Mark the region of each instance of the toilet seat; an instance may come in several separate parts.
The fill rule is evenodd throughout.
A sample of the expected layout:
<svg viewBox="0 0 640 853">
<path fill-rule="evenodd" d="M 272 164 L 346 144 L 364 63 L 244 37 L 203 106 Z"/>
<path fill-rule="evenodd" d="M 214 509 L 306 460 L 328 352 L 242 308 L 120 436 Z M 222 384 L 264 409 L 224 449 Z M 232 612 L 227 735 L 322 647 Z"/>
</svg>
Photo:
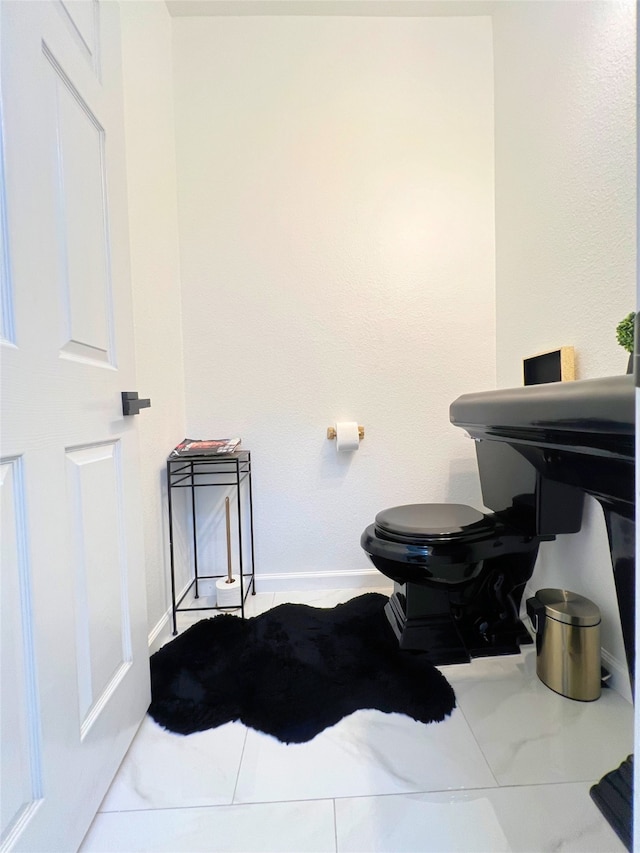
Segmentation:
<svg viewBox="0 0 640 853">
<path fill-rule="evenodd" d="M 495 514 L 484 514 L 469 506 L 457 504 L 412 504 L 388 508 L 378 513 L 374 523 L 367 527 L 361 536 L 361 546 L 384 575 L 400 582 L 409 581 L 414 583 L 455 585 L 468 583 L 482 571 L 483 561 L 511 554 L 530 551 L 539 546 L 536 538 L 507 525 Z"/>
<path fill-rule="evenodd" d="M 377 534 L 388 540 L 400 542 L 414 542 L 421 545 L 428 540 L 452 540 L 463 541 L 468 538 L 476 539 L 486 533 L 495 533 L 495 520 L 486 516 L 471 506 L 458 504 L 412 504 L 393 507 L 380 511 L 375 518 L 375 529 Z"/>
</svg>

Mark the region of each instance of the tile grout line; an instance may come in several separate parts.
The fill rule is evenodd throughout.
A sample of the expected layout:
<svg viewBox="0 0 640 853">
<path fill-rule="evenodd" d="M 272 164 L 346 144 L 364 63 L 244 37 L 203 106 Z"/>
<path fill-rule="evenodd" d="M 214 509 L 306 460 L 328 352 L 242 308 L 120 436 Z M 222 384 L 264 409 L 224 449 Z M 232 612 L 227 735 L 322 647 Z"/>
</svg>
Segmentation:
<svg viewBox="0 0 640 853">
<path fill-rule="evenodd" d="M 409 796 L 421 796 L 433 794 L 445 794 L 450 795 L 470 793 L 481 791 L 494 792 L 507 789 L 557 787 L 580 784 L 589 785 L 595 784 L 599 780 L 595 779 L 581 780 L 577 780 L 513 784 L 494 787 L 478 786 L 454 788 L 426 789 L 372 793 L 354 793 L 331 797 L 296 798 L 285 800 L 258 800 L 236 803 L 207 803 L 130 809 L 118 809 L 97 813 L 103 815 L 146 813 L 200 809 L 221 809 L 247 806 L 272 805 L 280 805 L 296 803 L 306 803 L 332 801 L 337 819 L 336 807 L 338 800 L 353 799 L 373 799 Z"/>
<path fill-rule="evenodd" d="M 332 800 L 333 808 L 334 830 L 334 839 L 335 849 L 336 853 L 338 853 L 338 847 L 337 824 L 336 801 L 335 797 Z"/>
<path fill-rule="evenodd" d="M 495 774 L 494 774 L 492 766 L 480 743 L 470 722 L 465 714 L 461 704 L 456 695 L 456 705 L 463 717 L 481 754 L 492 777 L 495 782 L 497 789 L 502 787 Z"/>
<path fill-rule="evenodd" d="M 245 727 L 245 732 L 244 736 L 242 749 L 237 771 L 235 783 L 230 805 L 236 804 L 235 801 L 238 784 L 246 745 L 246 741 L 248 736 L 249 727 Z"/>
</svg>

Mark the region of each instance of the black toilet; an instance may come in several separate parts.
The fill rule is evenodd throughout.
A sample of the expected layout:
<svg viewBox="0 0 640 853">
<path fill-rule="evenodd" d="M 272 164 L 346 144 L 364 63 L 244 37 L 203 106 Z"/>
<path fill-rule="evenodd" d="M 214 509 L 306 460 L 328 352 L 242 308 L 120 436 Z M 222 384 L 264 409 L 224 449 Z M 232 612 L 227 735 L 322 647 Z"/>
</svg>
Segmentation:
<svg viewBox="0 0 640 853">
<path fill-rule="evenodd" d="M 484 503 L 495 512 L 484 513 L 464 504 L 413 504 L 383 509 L 361 535 L 361 545 L 377 569 L 394 581 L 394 592 L 385 611 L 403 649 L 426 651 L 435 664 L 461 663 L 480 656 L 513 654 L 532 639 L 518 616 L 524 588 L 533 571 L 540 541 L 554 539 L 556 534 L 577 532 L 581 525 L 583 497 L 577 489 L 540 477 L 531 463 L 509 445 L 484 440 L 475 443 Z"/>
</svg>

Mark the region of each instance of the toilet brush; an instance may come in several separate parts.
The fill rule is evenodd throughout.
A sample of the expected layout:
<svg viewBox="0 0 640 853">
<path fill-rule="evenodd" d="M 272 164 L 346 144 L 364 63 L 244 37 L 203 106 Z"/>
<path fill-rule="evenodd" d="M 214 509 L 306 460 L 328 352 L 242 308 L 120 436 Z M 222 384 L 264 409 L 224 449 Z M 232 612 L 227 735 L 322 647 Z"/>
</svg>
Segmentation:
<svg viewBox="0 0 640 853">
<path fill-rule="evenodd" d="M 229 497 L 225 497 L 226 528 L 227 550 L 227 577 L 216 581 L 217 601 L 217 607 L 234 607 L 240 605 L 240 585 L 238 579 L 234 578 L 232 574 L 231 541 L 230 510 L 230 506 Z"/>
</svg>

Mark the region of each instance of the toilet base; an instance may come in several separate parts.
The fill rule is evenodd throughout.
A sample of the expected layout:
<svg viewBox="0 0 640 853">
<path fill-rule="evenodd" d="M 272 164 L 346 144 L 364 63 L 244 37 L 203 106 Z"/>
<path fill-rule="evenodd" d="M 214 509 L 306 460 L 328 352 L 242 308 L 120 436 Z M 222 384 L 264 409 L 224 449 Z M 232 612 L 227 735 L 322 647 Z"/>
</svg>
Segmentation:
<svg viewBox="0 0 640 853">
<path fill-rule="evenodd" d="M 466 609 L 454 600 L 459 596 L 448 591 L 411 583 L 394 583 L 394 593 L 385 607 L 385 613 L 402 649 L 427 652 L 431 661 L 437 665 L 468 663 L 472 658 L 519 654 L 521 645 L 532 644 L 532 639 L 524 625 L 514 612 L 488 613 L 478 609 L 472 601 Z"/>
<path fill-rule="evenodd" d="M 454 622 L 450 616 L 436 616 L 420 618 L 407 618 L 398 595 L 394 594 L 385 607 L 386 616 L 398 640 L 401 650 L 429 651 L 429 659 L 436 665 L 459 663 L 468 663 L 471 657 Z"/>
</svg>

